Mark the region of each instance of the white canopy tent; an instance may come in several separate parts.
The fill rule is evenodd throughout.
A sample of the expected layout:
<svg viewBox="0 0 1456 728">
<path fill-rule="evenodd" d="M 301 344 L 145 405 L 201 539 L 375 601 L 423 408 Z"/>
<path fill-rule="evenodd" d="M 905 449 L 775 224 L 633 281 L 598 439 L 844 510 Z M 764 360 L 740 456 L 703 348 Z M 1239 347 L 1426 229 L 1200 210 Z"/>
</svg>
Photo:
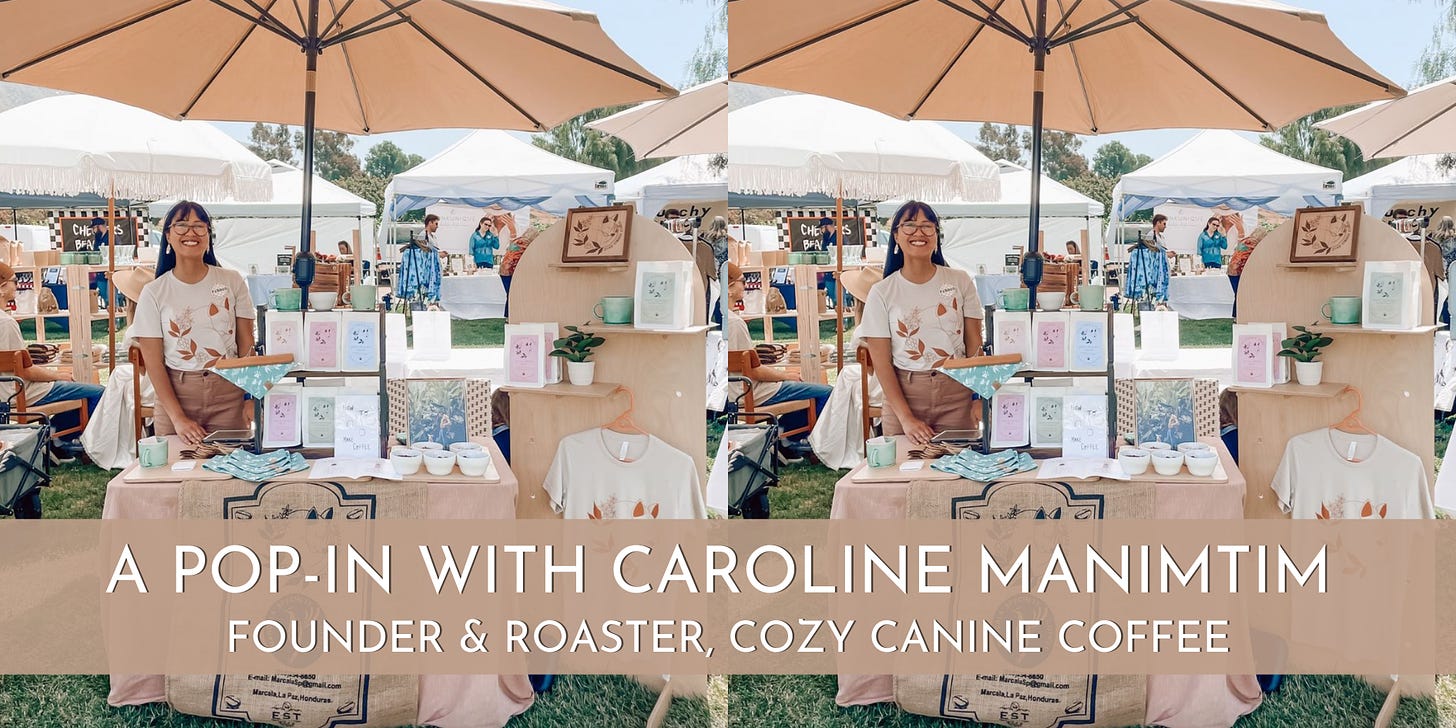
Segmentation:
<svg viewBox="0 0 1456 728">
<path fill-rule="evenodd" d="M 563 214 L 571 207 L 607 205 L 614 190 L 615 173 L 559 157 L 501 130 L 478 130 L 421 164 L 394 177 L 384 193 L 385 219 L 396 220 L 406 212 L 442 202 L 484 207 L 496 204 L 507 210 L 531 207 L 555 214 Z"/>
<path fill-rule="evenodd" d="M 999 274 L 1004 264 L 1004 256 L 1018 246 L 1025 246 L 1030 208 L 1030 170 L 1011 162 L 999 159 L 1001 194 L 999 199 L 982 202 L 955 200 L 930 203 L 943 221 L 945 256 L 953 266 L 975 273 L 982 271 Z M 1041 182 L 1041 210 L 1040 227 L 1045 232 L 1046 250 L 1060 254 L 1064 241 L 1079 241 L 1084 230 L 1088 236 L 1088 244 L 1083 252 L 1093 260 L 1101 260 L 1102 242 L 1101 219 L 1106 210 L 1103 204 L 1043 175 Z M 876 204 L 876 217 L 889 220 L 903 201 L 891 200 Z"/>
<path fill-rule="evenodd" d="M 655 216 L 669 203 L 681 201 L 699 201 L 726 206 L 728 190 L 726 168 L 714 169 L 711 162 L 715 155 L 704 154 L 679 157 L 616 183 L 616 196 L 619 202 L 634 202 L 640 215 Z"/>
<path fill-rule="evenodd" d="M 259 202 L 239 201 L 230 197 L 216 201 L 199 200 L 214 219 L 216 254 L 224 266 L 244 272 L 273 272 L 277 256 L 286 246 L 296 245 L 302 207 L 303 170 L 276 160 L 271 160 L 273 197 Z M 372 219 L 377 211 L 374 204 L 315 175 L 313 182 L 313 208 L 312 227 L 317 233 L 317 250 L 329 254 L 335 253 L 335 242 L 343 240 L 352 243 L 354 231 L 359 231 L 361 241 L 356 254 L 365 260 L 373 260 L 374 241 Z M 156 220 L 164 217 L 176 200 L 161 200 L 148 205 L 148 216 Z"/>
<path fill-rule="evenodd" d="M 1288 157 L 1228 130 L 1206 130 L 1146 166 L 1123 176 L 1114 190 L 1112 198 L 1112 222 L 1122 221 L 1134 212 L 1169 202 L 1198 205 L 1207 208 L 1226 205 L 1235 210 L 1261 207 L 1287 215 L 1299 207 L 1336 205 L 1342 191 L 1342 172 Z"/>
<path fill-rule="evenodd" d="M 1456 168 L 1442 169 L 1439 162 L 1443 155 L 1432 154 L 1407 157 L 1344 183 L 1347 200 L 1363 203 L 1366 214 L 1392 218 L 1398 207 L 1409 216 L 1433 216 L 1456 215 Z M 1411 208 L 1407 203 L 1422 203 Z"/>
</svg>

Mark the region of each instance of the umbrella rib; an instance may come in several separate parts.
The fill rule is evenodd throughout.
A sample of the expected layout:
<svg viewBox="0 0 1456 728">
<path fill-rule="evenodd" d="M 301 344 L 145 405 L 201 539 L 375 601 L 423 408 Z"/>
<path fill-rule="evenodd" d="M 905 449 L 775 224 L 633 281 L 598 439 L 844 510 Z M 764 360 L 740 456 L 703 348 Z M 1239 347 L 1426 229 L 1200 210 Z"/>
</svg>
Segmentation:
<svg viewBox="0 0 1456 728">
<path fill-rule="evenodd" d="M 348 71 L 348 78 L 353 89 L 359 112 L 363 130 L 366 134 L 370 132 L 371 126 L 368 119 L 368 114 L 360 91 L 358 79 L 353 67 L 347 45 L 341 43 L 339 47 Z M 347 0 L 345 11 L 348 3 L 352 3 L 353 0 Z M 333 0 L 329 0 L 330 4 L 333 5 Z M 338 12 L 341 17 L 343 11 Z"/>
<path fill-rule="evenodd" d="M 331 20 L 320 34 L 321 37 L 329 35 L 335 27 L 340 27 L 343 16 L 356 0 L 346 0 L 342 8 L 338 9 Z"/>
<path fill-rule="evenodd" d="M 541 131 L 546 131 L 546 126 L 528 112 L 513 99 L 496 87 L 456 54 L 412 20 L 408 19 L 407 24 L 492 92 L 498 96 L 533 124 L 534 129 Z M 387 0 L 380 0 L 384 5 L 392 7 Z"/>
<path fill-rule="evenodd" d="M 1087 111 L 1090 129 L 1093 133 L 1097 133 L 1099 126 L 1091 99 L 1090 92 L 1087 86 L 1087 81 L 1082 69 L 1079 56 L 1073 44 L 1068 40 L 1067 47 L 1075 67 L 1078 81 Z M 1069 10 L 1064 17 L 1070 17 L 1071 11 Z M 1060 7 L 1062 0 L 1057 0 Z"/>
<path fill-rule="evenodd" d="M 1175 4 L 1235 28 L 1300 55 L 1338 70 L 1377 86 L 1387 92 L 1397 92 L 1400 90 L 1392 87 L 1384 81 L 1335 61 L 1302 49 L 1272 35 L 1194 5 L 1185 0 L 1172 0 Z"/>
<path fill-rule="evenodd" d="M 1105 24 L 1100 27 L 1089 27 L 1066 34 L 1051 43 L 1053 48 L 1079 41 L 1136 22 L 1135 18 L 1129 17 L 1118 21 Z"/>
<path fill-rule="evenodd" d="M 228 64 L 255 30 L 260 27 L 260 23 L 255 22 L 249 24 L 242 35 L 214 70 L 208 78 L 192 97 L 179 115 L 185 119 Z M 279 0 L 273 0 L 269 7 L 270 8 Z"/>
<path fill-rule="evenodd" d="M 922 95 L 910 112 L 909 117 L 914 118 L 955 66 L 961 59 L 975 41 L 988 26 L 983 23 L 976 27 L 959 50 L 952 58 Z M 994 15 L 1007 0 L 1000 0 L 996 8 L 991 11 Z"/>
<path fill-rule="evenodd" d="M 323 43 L 323 47 L 327 47 L 395 26 L 408 19 L 401 12 L 421 0 L 407 0 L 398 6 L 386 6 L 391 8 L 356 25 L 351 29 L 341 29 L 338 34 Z M 399 16 L 397 20 L 383 24 L 378 27 L 369 27 L 392 15 Z"/>
<path fill-rule="evenodd" d="M 1273 126 L 1244 102 L 1201 68 L 1195 64 L 1184 54 L 1143 22 L 1141 18 L 1134 17 L 1138 27 L 1173 54 L 1182 62 L 1225 96 L 1235 103 L 1253 118 L 1261 124 L 1262 128 L 1272 130 Z M 1115 6 L 1121 7 L 1116 0 L 1108 0 Z"/>
<path fill-rule="evenodd" d="M 489 20 L 509 29 L 586 61 L 602 67 L 651 87 L 658 92 L 670 92 L 674 90 L 640 74 L 592 56 L 560 42 L 505 20 L 459 0 L 443 0 L 448 4 L 484 19 Z"/>
<path fill-rule="evenodd" d="M 1004 5 L 1004 1 L 993 10 L 981 0 L 969 0 L 988 14 L 987 18 L 980 17 L 955 3 L 948 0 L 940 0 L 940 2 L 1022 43 L 1030 45 L 1031 41 L 1030 37 L 1022 33 L 1017 29 L 999 13 L 1000 8 Z"/>
<path fill-rule="evenodd" d="M 299 22 L 299 27 L 303 30 L 304 34 L 307 34 L 308 25 L 307 21 L 305 21 L 302 10 L 298 3 L 298 0 L 291 0 L 291 4 L 295 10 L 296 16 Z"/>
<path fill-rule="evenodd" d="M 1072 15 L 1084 0 L 1075 0 L 1070 8 L 1064 11 L 1062 17 L 1048 34 L 1049 37 L 1055 37 L 1063 28 L 1068 26 Z"/>
<path fill-rule="evenodd" d="M 1073 29 L 1069 27 L 1067 33 L 1051 42 L 1051 47 L 1073 42 L 1095 34 L 1120 27 L 1133 21 L 1137 18 L 1130 12 L 1149 0 L 1135 0 L 1127 6 L 1119 6 L 1114 3 L 1114 7 L 1118 8 L 1086 24 L 1079 29 Z M 1118 16 L 1125 16 L 1124 20 L 1099 28 L 1099 26 Z M 1069 12 L 1063 20 L 1071 20 Z"/>
<path fill-rule="evenodd" d="M 327 48 L 357 39 L 408 22 L 406 18 L 402 17 L 386 22 L 377 23 L 372 27 L 359 26 L 352 30 L 342 31 L 323 43 L 322 47 Z M 419 0 L 413 0 L 408 4 L 413 4 Z"/>
<path fill-rule="evenodd" d="M 727 104 L 724 103 L 705 114 L 701 117 L 673 135 L 665 141 L 649 150 L 642 158 L 646 158 L 664 148 L 683 135 L 699 126 L 713 116 L 727 109 Z"/>
<path fill-rule="evenodd" d="M 1443 109 L 1407 131 L 1379 149 L 1375 154 L 1370 155 L 1371 158 L 1376 158 L 1391 148 L 1400 143 L 1413 134 L 1419 131 L 1442 116 L 1456 109 L 1456 101 Z"/>
<path fill-rule="evenodd" d="M 209 0 L 214 4 L 224 8 L 255 24 L 260 24 L 260 18 L 262 27 L 283 37 L 295 44 L 301 45 L 303 40 L 300 36 L 294 33 L 289 29 L 278 19 L 253 0 L 241 0 L 259 13 L 259 18 L 253 18 L 241 10 L 221 0 Z"/>
<path fill-rule="evenodd" d="M 188 3 L 192 0 L 177 0 L 167 5 L 156 8 L 140 15 L 126 20 L 31 59 L 0 73 L 0 79 L 4 79 L 13 74 L 90 43 Z"/>
<path fill-rule="evenodd" d="M 861 17 L 802 41 L 753 62 L 735 71 L 730 71 L 730 79 L 740 74 L 748 72 L 790 54 L 842 33 L 916 3 L 921 0 L 904 0 L 890 7 L 884 8 L 868 15 Z"/>
</svg>

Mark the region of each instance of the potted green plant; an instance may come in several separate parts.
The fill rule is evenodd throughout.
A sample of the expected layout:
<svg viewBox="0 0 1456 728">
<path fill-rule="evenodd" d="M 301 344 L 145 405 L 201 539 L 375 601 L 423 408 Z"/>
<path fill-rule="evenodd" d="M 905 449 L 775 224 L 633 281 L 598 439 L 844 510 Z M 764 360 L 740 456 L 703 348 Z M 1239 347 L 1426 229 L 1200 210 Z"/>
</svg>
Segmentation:
<svg viewBox="0 0 1456 728">
<path fill-rule="evenodd" d="M 594 349 L 604 344 L 604 338 L 583 332 L 578 326 L 565 326 L 568 335 L 553 342 L 554 349 L 549 355 L 565 359 L 570 383 L 577 386 L 586 386 L 593 383 L 595 362 L 590 360 Z"/>
<path fill-rule="evenodd" d="M 1294 326 L 1293 329 L 1298 333 L 1293 337 L 1285 339 L 1281 342 L 1282 349 L 1277 355 L 1294 359 L 1297 380 L 1300 385 L 1311 386 L 1321 384 L 1323 362 L 1318 359 L 1322 349 L 1331 345 L 1333 340 L 1327 336 L 1312 332 L 1306 326 Z"/>
</svg>

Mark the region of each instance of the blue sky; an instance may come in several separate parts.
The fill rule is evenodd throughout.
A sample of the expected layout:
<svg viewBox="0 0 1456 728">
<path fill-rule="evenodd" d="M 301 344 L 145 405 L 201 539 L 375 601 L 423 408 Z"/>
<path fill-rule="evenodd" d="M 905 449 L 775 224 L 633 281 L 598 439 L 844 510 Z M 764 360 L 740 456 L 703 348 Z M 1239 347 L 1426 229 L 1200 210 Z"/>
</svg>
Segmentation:
<svg viewBox="0 0 1456 728">
<path fill-rule="evenodd" d="M 606 33 L 626 52 L 656 76 L 679 88 L 683 86 L 687 64 L 701 40 L 711 12 L 710 0 L 555 0 L 559 4 L 596 13 Z M 390 140 L 407 152 L 429 158 L 464 136 L 466 132 L 459 130 L 424 130 L 356 137 L 354 151 L 362 160 L 370 147 L 382 140 Z M 252 123 L 217 123 L 218 127 L 246 143 Z"/>
</svg>

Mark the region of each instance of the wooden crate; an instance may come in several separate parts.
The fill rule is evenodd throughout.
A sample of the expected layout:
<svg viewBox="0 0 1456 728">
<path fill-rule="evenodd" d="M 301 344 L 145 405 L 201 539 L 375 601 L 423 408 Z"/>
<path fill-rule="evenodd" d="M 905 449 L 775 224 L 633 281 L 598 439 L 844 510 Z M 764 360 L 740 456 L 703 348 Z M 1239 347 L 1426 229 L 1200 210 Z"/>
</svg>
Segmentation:
<svg viewBox="0 0 1456 728">
<path fill-rule="evenodd" d="M 338 293 L 342 298 L 352 283 L 353 269 L 353 262 L 341 262 L 337 263 L 320 261 L 316 263 L 315 277 L 310 286 L 310 292 Z M 294 288 L 299 287 L 294 282 Z"/>
<path fill-rule="evenodd" d="M 1039 285 L 1037 290 L 1054 293 L 1059 292 L 1070 295 L 1075 291 L 1081 280 L 1081 262 L 1057 262 L 1047 261 L 1044 265 L 1044 271 L 1043 278 Z"/>
</svg>

